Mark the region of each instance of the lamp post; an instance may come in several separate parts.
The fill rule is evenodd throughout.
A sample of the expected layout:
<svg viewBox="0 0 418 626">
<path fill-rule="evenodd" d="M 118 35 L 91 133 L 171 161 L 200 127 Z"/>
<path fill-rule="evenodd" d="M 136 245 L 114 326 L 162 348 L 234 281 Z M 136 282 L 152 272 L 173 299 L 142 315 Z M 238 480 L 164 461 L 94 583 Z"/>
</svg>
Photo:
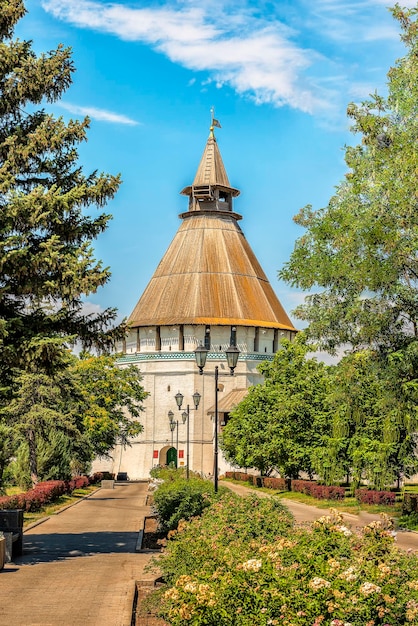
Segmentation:
<svg viewBox="0 0 418 626">
<path fill-rule="evenodd" d="M 174 419 L 174 413 L 170 410 L 168 413 L 169 423 L 170 421 L 171 439 L 171 446 L 173 449 L 173 435 L 175 428 L 176 430 L 176 466 L 177 468 L 177 463 L 178 457 L 177 459 L 178 451 L 178 421 Z"/>
<path fill-rule="evenodd" d="M 183 424 L 187 422 L 187 428 L 186 451 L 186 479 L 189 480 L 189 435 L 190 413 L 190 407 L 187 403 L 187 409 L 182 414 L 182 418 Z M 195 410 L 197 410 L 201 399 L 201 395 L 197 391 L 192 395 L 193 399 Z M 175 399 L 179 410 L 181 410 L 184 397 L 179 391 L 175 396 Z"/>
<path fill-rule="evenodd" d="M 216 494 L 218 490 L 218 383 L 219 373 L 218 366 L 215 366 L 215 416 L 214 451 L 214 490 Z M 230 375 L 233 376 L 235 368 L 237 364 L 240 351 L 238 349 L 235 345 L 230 345 L 228 349 L 224 351 L 227 359 L 227 363 L 230 369 Z M 199 345 L 195 351 L 195 355 L 196 363 L 199 369 L 199 373 L 203 376 L 203 370 L 206 363 L 207 354 L 209 350 L 202 345 Z"/>
</svg>

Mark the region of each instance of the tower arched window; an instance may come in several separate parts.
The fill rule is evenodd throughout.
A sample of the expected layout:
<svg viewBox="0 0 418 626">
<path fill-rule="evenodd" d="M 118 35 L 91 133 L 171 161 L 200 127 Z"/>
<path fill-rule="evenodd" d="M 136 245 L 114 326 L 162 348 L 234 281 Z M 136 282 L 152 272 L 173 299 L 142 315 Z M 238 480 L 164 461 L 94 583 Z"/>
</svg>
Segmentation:
<svg viewBox="0 0 418 626">
<path fill-rule="evenodd" d="M 210 350 L 211 344 L 211 334 L 210 336 L 211 330 L 210 325 L 206 325 L 205 332 L 204 343 L 204 347 L 208 350 Z"/>
</svg>

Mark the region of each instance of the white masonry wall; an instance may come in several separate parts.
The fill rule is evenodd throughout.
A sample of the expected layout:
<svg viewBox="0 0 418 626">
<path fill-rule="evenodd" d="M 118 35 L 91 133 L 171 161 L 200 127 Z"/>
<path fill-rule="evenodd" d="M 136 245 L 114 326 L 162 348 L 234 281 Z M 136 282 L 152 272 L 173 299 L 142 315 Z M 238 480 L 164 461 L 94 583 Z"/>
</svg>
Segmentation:
<svg viewBox="0 0 418 626">
<path fill-rule="evenodd" d="M 207 476 L 213 475 L 213 457 L 214 421 L 207 411 L 215 405 L 215 365 L 219 367 L 219 401 L 234 389 L 244 389 L 261 382 L 262 378 L 255 368 L 265 358 L 272 358 L 274 329 L 259 329 L 259 353 L 254 353 L 255 328 L 251 327 L 237 327 L 237 346 L 241 352 L 234 376 L 230 376 L 225 357 L 221 353 L 230 345 L 230 326 L 211 327 L 211 348 L 203 375 L 199 375 L 193 352 L 197 346 L 204 341 L 205 326 L 184 326 L 185 352 L 178 351 L 179 327 L 164 327 L 160 329 L 161 351 L 155 352 L 156 328 L 140 328 L 140 352 L 136 353 L 137 341 L 137 330 L 132 330 L 126 342 L 126 355 L 121 360 L 121 366 L 131 362 L 138 367 L 143 377 L 142 383 L 149 396 L 145 401 L 140 420 L 144 426 L 144 431 L 133 441 L 131 446 L 124 449 L 119 446 L 113 451 L 111 461 L 95 460 L 94 471 L 127 472 L 129 479 L 144 479 L 149 477 L 149 471 L 153 466 L 166 464 L 168 450 L 172 445 L 178 449 L 178 467 L 186 466 L 187 444 L 187 425 L 183 424 L 181 415 L 189 403 L 190 409 L 189 444 L 191 469 Z M 219 450 L 219 474 L 230 468 Z M 184 396 L 182 411 L 178 410 L 174 396 L 179 390 Z M 202 396 L 198 410 L 194 409 L 192 394 L 197 390 Z M 170 430 L 168 414 L 171 410 L 178 425 L 172 434 Z"/>
</svg>

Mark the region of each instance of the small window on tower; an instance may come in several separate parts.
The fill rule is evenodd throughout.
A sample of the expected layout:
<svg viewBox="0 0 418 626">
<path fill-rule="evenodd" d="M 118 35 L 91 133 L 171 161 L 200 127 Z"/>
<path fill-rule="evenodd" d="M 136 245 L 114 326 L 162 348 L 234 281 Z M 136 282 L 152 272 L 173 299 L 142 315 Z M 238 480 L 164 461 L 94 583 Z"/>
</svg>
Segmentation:
<svg viewBox="0 0 418 626">
<path fill-rule="evenodd" d="M 204 346 L 207 350 L 210 350 L 211 339 L 210 334 L 210 325 L 207 325 L 205 329 Z"/>
</svg>

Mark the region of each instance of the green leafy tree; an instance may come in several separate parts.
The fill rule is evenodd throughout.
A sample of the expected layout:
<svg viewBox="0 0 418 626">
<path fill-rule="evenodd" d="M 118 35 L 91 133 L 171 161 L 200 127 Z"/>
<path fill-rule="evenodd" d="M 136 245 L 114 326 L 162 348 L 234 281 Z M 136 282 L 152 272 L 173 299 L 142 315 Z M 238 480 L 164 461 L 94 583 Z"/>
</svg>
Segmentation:
<svg viewBox="0 0 418 626">
<path fill-rule="evenodd" d="M 116 364 L 117 357 L 108 355 L 94 356 L 86 353 L 72 366 L 72 371 L 79 388 L 82 397 L 81 410 L 81 430 L 88 441 L 94 454 L 99 456 L 108 455 L 111 449 L 118 443 L 128 445 L 131 438 L 136 436 L 144 429 L 138 419 L 143 409 L 142 403 L 148 394 L 141 384 L 142 377 L 138 368 L 132 365 L 120 367 Z"/>
<path fill-rule="evenodd" d="M 352 130 L 363 137 L 360 145 L 346 148 L 345 157 L 349 170 L 326 208 L 314 212 L 310 206 L 303 209 L 294 220 L 307 230 L 297 241 L 289 262 L 279 274 L 286 282 L 312 292 L 295 312 L 296 316 L 308 322 L 307 336 L 333 354 L 340 347 L 359 353 L 344 361 L 337 372 L 335 396 L 339 398 L 333 431 L 323 449 L 317 451 L 315 464 L 323 473 L 327 467 L 331 474 L 352 473 L 356 482 L 364 475 L 376 486 L 391 484 L 391 480 L 413 471 L 416 466 L 414 443 L 418 414 L 418 226 L 416 179 L 418 170 L 418 47 L 417 8 L 404 10 L 398 5 L 391 11 L 400 24 L 407 52 L 388 72 L 388 94 L 385 98 L 376 93 L 360 105 L 349 104 L 348 114 L 353 122 Z"/>
<path fill-rule="evenodd" d="M 391 11 L 402 27 L 402 38 L 408 51 L 388 72 L 388 97 L 382 97 L 376 93 L 360 105 L 349 104 L 348 115 L 353 121 L 352 131 L 362 135 L 362 144 L 346 148 L 345 157 L 349 170 L 326 208 L 316 211 L 309 206 L 300 211 L 294 220 L 307 230 L 297 241 L 289 262 L 279 274 L 282 279 L 307 291 L 316 292 L 306 298 L 306 302 L 295 310 L 296 316 L 309 322 L 308 335 L 332 353 L 338 346 L 349 344 L 355 348 L 369 346 L 385 353 L 401 349 L 418 340 L 418 230 L 417 195 L 418 149 L 418 47 L 417 8 L 403 10 L 398 5 Z"/>
<path fill-rule="evenodd" d="M 413 405 L 404 400 L 392 385 L 397 383 L 398 377 L 391 381 L 387 368 L 382 368 L 381 362 L 372 351 L 363 350 L 347 356 L 335 367 L 330 402 L 333 409 L 333 419 L 332 430 L 323 448 L 316 452 L 316 468 L 323 475 L 327 467 L 331 468 L 333 479 L 340 479 L 344 476 L 352 478 L 353 490 L 364 480 L 377 489 L 389 488 L 395 481 L 400 482 L 403 477 L 413 475 L 418 469 L 418 460 L 415 453 L 417 424 Z"/>
<path fill-rule="evenodd" d="M 141 384 L 141 374 L 135 366 L 121 368 L 116 365 L 116 356 L 94 356 L 84 353 L 79 360 L 62 347 L 61 368 L 50 374 L 35 371 L 21 373 L 18 379 L 19 388 L 11 402 L 3 409 L 3 419 L 19 436 L 16 442 L 20 444 L 20 457 L 19 470 L 20 482 L 26 482 L 29 475 L 33 485 L 40 479 L 69 477 L 74 467 L 86 467 L 96 455 L 108 455 L 115 444 L 129 445 L 129 440 L 143 430 L 138 418 L 143 409 L 142 403 L 147 395 Z M 27 463 L 26 474 L 24 469 L 25 459 Z M 55 355 L 56 365 L 59 358 Z"/>
<path fill-rule="evenodd" d="M 251 388 L 245 398 L 231 413 L 231 417 L 223 431 L 221 444 L 227 459 L 234 464 L 243 467 L 255 467 L 266 475 L 276 468 L 282 475 L 296 478 L 302 470 L 311 475 L 313 470 L 312 461 L 314 450 L 321 446 L 329 428 L 330 420 L 330 411 L 327 398 L 329 391 L 329 367 L 313 358 L 306 357 L 311 349 L 306 343 L 305 338 L 301 332 L 294 342 L 283 341 L 282 349 L 277 352 L 272 362 L 264 362 L 258 368 L 265 378 L 264 382 Z"/>
<path fill-rule="evenodd" d="M 37 56 L 33 51 L 31 42 L 13 39 L 14 28 L 25 13 L 23 0 L 0 0 L 0 42 L 1 50 L 0 81 L 0 328 L 3 345 L 0 373 L 4 388 L 14 380 L 14 368 L 27 369 L 27 364 L 36 361 L 44 371 L 53 366 L 53 356 L 50 352 L 49 338 L 66 338 L 71 341 L 78 339 L 86 345 L 109 346 L 113 339 L 124 334 L 124 326 L 112 330 L 110 326 L 116 315 L 114 308 L 98 314 L 84 314 L 83 298 L 94 292 L 109 280 L 109 270 L 93 258 L 92 241 L 106 229 L 110 216 L 104 213 L 92 218 L 91 209 L 104 206 L 115 194 L 120 184 L 120 177 L 94 172 L 85 175 L 78 163 L 78 145 L 85 140 L 90 120 L 65 122 L 62 118 L 56 119 L 42 107 L 59 99 L 71 83 L 74 70 L 70 49 L 59 45 L 56 50 Z"/>
</svg>

